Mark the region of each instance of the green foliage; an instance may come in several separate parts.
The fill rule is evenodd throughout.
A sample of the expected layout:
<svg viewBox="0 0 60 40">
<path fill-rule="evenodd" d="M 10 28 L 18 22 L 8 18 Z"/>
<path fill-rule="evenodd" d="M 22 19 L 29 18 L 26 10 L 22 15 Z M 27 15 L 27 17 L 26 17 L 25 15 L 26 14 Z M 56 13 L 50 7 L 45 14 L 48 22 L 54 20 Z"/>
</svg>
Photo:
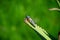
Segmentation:
<svg viewBox="0 0 60 40">
<path fill-rule="evenodd" d="M 0 40 L 41 40 L 41 38 L 37 35 L 35 31 L 34 31 L 24 23 L 24 19 L 26 15 L 32 16 L 31 17 L 32 19 L 36 21 L 37 24 L 43 28 L 49 33 L 56 38 L 58 38 L 58 32 L 60 29 L 60 12 L 58 11 L 50 11 L 47 9 L 51 8 L 58 7 L 58 5 L 56 1 L 54 0 L 0 0 Z"/>
</svg>

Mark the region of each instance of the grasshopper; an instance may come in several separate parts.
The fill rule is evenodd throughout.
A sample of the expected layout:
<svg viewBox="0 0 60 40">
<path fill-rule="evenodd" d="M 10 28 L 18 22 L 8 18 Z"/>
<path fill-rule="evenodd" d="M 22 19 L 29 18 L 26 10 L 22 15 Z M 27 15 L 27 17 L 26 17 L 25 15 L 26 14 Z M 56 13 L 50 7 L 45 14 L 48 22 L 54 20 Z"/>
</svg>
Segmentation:
<svg viewBox="0 0 60 40">
<path fill-rule="evenodd" d="M 49 35 L 44 29 L 40 27 L 28 16 L 27 16 L 24 21 L 26 21 L 24 22 L 30 26 L 30 27 L 36 31 L 47 40 L 53 40 L 47 35 Z"/>
</svg>

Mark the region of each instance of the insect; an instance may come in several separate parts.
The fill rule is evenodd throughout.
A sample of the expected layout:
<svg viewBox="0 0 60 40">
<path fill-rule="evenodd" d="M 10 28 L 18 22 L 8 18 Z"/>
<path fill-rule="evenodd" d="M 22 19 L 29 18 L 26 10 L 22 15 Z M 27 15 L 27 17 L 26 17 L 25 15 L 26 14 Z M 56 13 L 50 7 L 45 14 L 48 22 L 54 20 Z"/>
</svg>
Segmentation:
<svg viewBox="0 0 60 40">
<path fill-rule="evenodd" d="M 36 31 L 47 40 L 53 40 L 47 35 L 49 35 L 45 30 L 37 25 L 32 19 L 32 18 L 29 17 L 31 16 L 26 16 L 25 20 L 24 20 L 26 24 L 27 24 L 33 29 Z"/>
</svg>

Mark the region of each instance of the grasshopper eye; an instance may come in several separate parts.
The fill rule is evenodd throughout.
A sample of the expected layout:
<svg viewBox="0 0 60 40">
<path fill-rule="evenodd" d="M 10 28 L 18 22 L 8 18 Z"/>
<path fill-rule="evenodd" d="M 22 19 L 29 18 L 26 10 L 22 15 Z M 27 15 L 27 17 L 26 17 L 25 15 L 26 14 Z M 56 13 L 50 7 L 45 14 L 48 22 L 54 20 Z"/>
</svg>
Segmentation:
<svg viewBox="0 0 60 40">
<path fill-rule="evenodd" d="M 29 17 L 31 16 L 26 16 L 25 21 L 27 21 L 34 27 L 35 27 L 35 23 L 32 19 L 32 18 Z"/>
<path fill-rule="evenodd" d="M 27 16 L 25 17 L 29 19 L 30 17 L 31 16 Z"/>
</svg>

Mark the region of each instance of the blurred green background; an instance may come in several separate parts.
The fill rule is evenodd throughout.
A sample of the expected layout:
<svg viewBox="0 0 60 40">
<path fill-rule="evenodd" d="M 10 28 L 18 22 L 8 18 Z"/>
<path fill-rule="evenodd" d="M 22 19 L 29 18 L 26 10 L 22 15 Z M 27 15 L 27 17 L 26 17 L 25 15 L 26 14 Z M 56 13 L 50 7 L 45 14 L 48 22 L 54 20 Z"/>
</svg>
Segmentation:
<svg viewBox="0 0 60 40">
<path fill-rule="evenodd" d="M 60 29 L 59 25 L 60 27 L 60 12 L 58 11 L 50 11 L 48 10 L 49 8 L 58 7 L 58 5 L 56 1 L 57 0 L 0 0 L 0 40 L 40 40 L 42 39 L 38 36 L 40 35 L 37 35 L 35 31 L 30 28 L 29 26 L 24 23 L 24 19 L 26 16 L 27 15 L 31 16 L 31 17 L 37 24 L 43 28 L 49 33 L 53 36 L 58 39 L 58 32 L 60 31 L 59 27 Z"/>
</svg>

